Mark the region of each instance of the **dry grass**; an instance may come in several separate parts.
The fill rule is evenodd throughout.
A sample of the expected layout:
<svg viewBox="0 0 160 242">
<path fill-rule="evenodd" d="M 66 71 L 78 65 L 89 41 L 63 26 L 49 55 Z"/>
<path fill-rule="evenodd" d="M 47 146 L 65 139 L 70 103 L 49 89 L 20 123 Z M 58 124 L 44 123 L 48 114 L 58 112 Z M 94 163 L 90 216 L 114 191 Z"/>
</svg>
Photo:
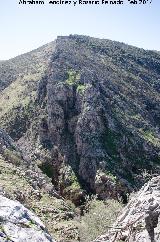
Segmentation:
<svg viewBox="0 0 160 242">
<path fill-rule="evenodd" d="M 80 241 L 83 242 L 89 242 L 95 239 L 100 235 L 106 233 L 110 227 L 116 220 L 117 217 L 122 209 L 122 204 L 114 200 L 109 200 L 105 202 L 96 200 L 97 199 L 94 199 L 90 202 L 89 207 L 89 211 L 85 213 L 83 217 L 81 219 L 81 223 L 79 228 L 80 230 Z"/>
</svg>

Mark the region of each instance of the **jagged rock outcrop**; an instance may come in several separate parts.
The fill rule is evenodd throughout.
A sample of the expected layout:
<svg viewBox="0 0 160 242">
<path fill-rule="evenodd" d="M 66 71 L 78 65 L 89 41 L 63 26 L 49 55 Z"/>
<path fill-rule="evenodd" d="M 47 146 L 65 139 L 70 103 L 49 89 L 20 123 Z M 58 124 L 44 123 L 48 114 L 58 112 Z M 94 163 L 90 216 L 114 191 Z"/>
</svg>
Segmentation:
<svg viewBox="0 0 160 242">
<path fill-rule="evenodd" d="M 41 241 L 42 242 L 56 242 L 51 237 L 47 231 L 44 225 L 36 215 L 31 212 L 21 204 L 17 201 L 14 201 L 4 197 L 4 196 L 0 195 L 0 241 L 24 242 L 24 241 L 28 242 L 32 241 L 37 242 Z"/>
<path fill-rule="evenodd" d="M 115 224 L 113 224 L 113 227 L 107 234 L 96 239 L 94 242 L 117 242 L 121 241 L 136 242 L 160 242 L 160 176 L 156 176 L 150 181 L 137 193 L 132 195 L 133 196 L 127 205 L 124 209 L 122 213 L 118 218 Z"/>
</svg>

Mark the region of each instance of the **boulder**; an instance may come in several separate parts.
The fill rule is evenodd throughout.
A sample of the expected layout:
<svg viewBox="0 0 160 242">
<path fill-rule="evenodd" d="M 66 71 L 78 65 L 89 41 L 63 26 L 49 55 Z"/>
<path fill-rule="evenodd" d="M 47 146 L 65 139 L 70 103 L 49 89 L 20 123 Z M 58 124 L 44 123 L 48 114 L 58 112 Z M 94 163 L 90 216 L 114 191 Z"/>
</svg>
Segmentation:
<svg viewBox="0 0 160 242">
<path fill-rule="evenodd" d="M 19 242 L 28 242 L 32 241 L 37 242 L 56 242 L 51 237 L 47 231 L 44 225 L 37 216 L 26 208 L 20 203 L 18 201 L 14 201 L 7 198 L 1 195 L 0 196 L 0 241 Z"/>
</svg>

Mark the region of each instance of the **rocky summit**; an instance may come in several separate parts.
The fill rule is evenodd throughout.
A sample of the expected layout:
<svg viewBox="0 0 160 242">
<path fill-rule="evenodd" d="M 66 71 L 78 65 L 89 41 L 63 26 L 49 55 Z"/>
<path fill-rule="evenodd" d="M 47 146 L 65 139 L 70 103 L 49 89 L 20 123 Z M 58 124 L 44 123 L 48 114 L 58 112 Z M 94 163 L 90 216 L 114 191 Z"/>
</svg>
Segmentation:
<svg viewBox="0 0 160 242">
<path fill-rule="evenodd" d="M 159 232 L 154 232 L 158 222 L 153 222 L 152 213 L 156 213 L 151 204 L 154 199 L 158 205 L 158 197 L 160 166 L 160 53 L 156 51 L 145 50 L 118 42 L 78 35 L 60 36 L 54 41 L 28 53 L 6 61 L 0 61 L 0 155 L 0 168 L 0 185 L 3 192 L 3 199 L 17 200 L 40 217 L 48 229 L 47 236 L 51 236 L 58 241 L 74 241 L 89 242 L 94 240 L 101 234 L 109 233 L 99 241 L 117 241 L 147 241 L 158 241 Z M 115 221 L 123 206 L 128 203 L 120 220 Z M 143 187 L 136 196 L 135 194 L 147 181 L 151 195 Z M 117 227 L 123 228 L 118 232 L 114 232 Z M 140 226 L 139 233 L 136 227 Z M 144 211 L 147 207 L 149 212 Z M 130 196 L 135 198 L 130 200 Z M 126 220 L 128 225 L 124 225 Z M 113 225 L 114 229 L 110 230 Z"/>
</svg>

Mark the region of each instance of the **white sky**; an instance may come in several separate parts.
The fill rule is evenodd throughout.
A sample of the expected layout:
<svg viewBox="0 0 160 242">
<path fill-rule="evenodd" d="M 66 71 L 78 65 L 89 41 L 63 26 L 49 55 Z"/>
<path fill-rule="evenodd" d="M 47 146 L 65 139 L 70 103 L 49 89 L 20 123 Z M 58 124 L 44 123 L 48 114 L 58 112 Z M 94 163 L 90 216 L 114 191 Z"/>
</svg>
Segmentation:
<svg viewBox="0 0 160 242">
<path fill-rule="evenodd" d="M 0 60 L 8 59 L 36 48 L 55 39 L 57 35 L 81 34 L 88 35 L 95 37 L 105 38 L 120 41 L 147 49 L 153 49 L 160 50 L 160 0 L 152 0 L 152 4 L 134 6 L 129 4 L 127 0 L 123 0 L 127 3 L 122 6 L 119 5 L 115 6 L 96 5 L 92 6 L 55 6 L 47 4 L 49 0 L 45 0 L 46 4 L 42 6 L 28 5 L 18 5 L 19 0 L 0 0 L 0 28 L 1 32 L 0 43 Z"/>
</svg>

